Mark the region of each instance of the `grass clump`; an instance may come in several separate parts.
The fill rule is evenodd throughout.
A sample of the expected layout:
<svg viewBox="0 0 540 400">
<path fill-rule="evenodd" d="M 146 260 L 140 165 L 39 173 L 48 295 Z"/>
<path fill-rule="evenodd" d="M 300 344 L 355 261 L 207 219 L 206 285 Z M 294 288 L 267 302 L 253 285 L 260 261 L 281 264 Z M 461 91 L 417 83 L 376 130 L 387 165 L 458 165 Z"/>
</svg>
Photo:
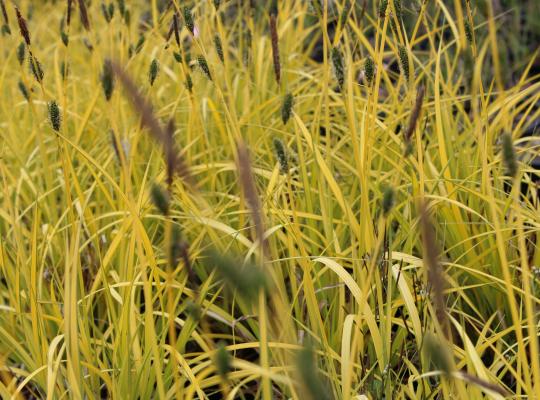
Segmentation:
<svg viewBox="0 0 540 400">
<path fill-rule="evenodd" d="M 0 399 L 344 399 L 492 399 L 540 397 L 540 222 L 538 184 L 540 77 L 536 53 L 539 34 L 534 19 L 539 2 L 508 0 L 503 8 L 496 2 L 442 1 L 240 1 L 0 0 L 0 174 Z"/>
</svg>

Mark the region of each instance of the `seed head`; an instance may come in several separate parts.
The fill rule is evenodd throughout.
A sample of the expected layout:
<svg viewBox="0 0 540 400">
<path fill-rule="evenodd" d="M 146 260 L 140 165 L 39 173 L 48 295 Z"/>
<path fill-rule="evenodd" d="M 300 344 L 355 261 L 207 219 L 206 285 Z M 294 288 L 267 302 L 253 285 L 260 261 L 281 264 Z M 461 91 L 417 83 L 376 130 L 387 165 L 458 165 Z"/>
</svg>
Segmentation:
<svg viewBox="0 0 540 400">
<path fill-rule="evenodd" d="M 192 93 L 193 89 L 193 84 L 192 80 L 191 75 L 187 74 L 186 76 L 186 80 L 185 85 L 189 92 Z"/>
<path fill-rule="evenodd" d="M 401 23 L 402 17 L 402 5 L 401 0 L 393 0 L 395 14 L 399 22 L 400 21 Z"/>
<path fill-rule="evenodd" d="M 48 103 L 48 110 L 49 120 L 52 128 L 57 132 L 59 132 L 61 127 L 61 115 L 59 107 L 57 103 L 54 100 Z"/>
<path fill-rule="evenodd" d="M 382 19 L 384 19 L 386 14 L 386 12 L 388 5 L 388 0 L 380 0 L 379 9 L 379 17 Z"/>
<path fill-rule="evenodd" d="M 226 348 L 224 342 L 218 343 L 218 347 L 215 355 L 215 359 L 216 369 L 218 373 L 222 379 L 226 380 L 229 372 L 231 368 L 231 364 L 230 355 Z"/>
<path fill-rule="evenodd" d="M 162 215 L 167 215 L 169 211 L 169 207 L 170 199 L 169 194 L 158 184 L 153 184 L 151 191 L 151 195 L 152 201 L 157 209 L 159 210 Z"/>
<path fill-rule="evenodd" d="M 373 59 L 369 56 L 368 55 L 364 63 L 364 73 L 366 80 L 369 84 L 371 84 L 373 80 L 375 72 L 375 67 Z"/>
<path fill-rule="evenodd" d="M 344 84 L 345 76 L 345 67 L 343 58 L 342 54 L 338 48 L 334 47 L 331 52 L 332 64 L 334 68 L 334 73 L 337 80 L 339 88 L 342 89 Z"/>
<path fill-rule="evenodd" d="M 207 77 L 211 82 L 212 80 L 212 76 L 206 60 L 202 55 L 197 57 L 197 60 L 199 67 L 202 71 Z"/>
<path fill-rule="evenodd" d="M 518 171 L 518 166 L 514 147 L 512 138 L 510 134 L 504 133 L 502 136 L 502 154 L 504 163 L 506 170 L 507 175 L 511 177 L 515 177 Z"/>
<path fill-rule="evenodd" d="M 395 195 L 394 190 L 391 186 L 388 186 L 384 189 L 382 203 L 383 215 L 386 217 L 394 206 L 394 199 Z"/>
<path fill-rule="evenodd" d="M 9 28 L 9 19 L 5 5 L 4 0 L 0 0 L 0 7 L 2 14 L 4 22 L 4 24 L 8 26 Z"/>
<path fill-rule="evenodd" d="M 89 21 L 87 8 L 85 2 L 85 0 L 78 0 L 79 10 L 80 19 L 82 24 L 86 30 L 90 30 L 90 23 Z"/>
<path fill-rule="evenodd" d="M 27 25 L 26 21 L 17 7 L 15 7 L 16 14 L 21 36 L 22 36 L 28 46 L 31 44 L 29 31 Z"/>
<path fill-rule="evenodd" d="M 114 3 L 109 3 L 109 5 L 106 5 L 103 1 L 101 4 L 101 10 L 104 17 L 107 23 L 110 23 L 114 15 L 115 7 L 114 8 Z"/>
<path fill-rule="evenodd" d="M 224 58 L 223 49 L 220 37 L 216 34 L 214 37 L 214 41 L 216 52 L 219 58 L 222 63 L 224 62 Z"/>
<path fill-rule="evenodd" d="M 220 0 L 214 0 L 213 3 L 216 10 L 218 10 L 221 2 Z"/>
<path fill-rule="evenodd" d="M 465 31 L 466 37 L 469 43 L 472 45 L 474 40 L 473 31 L 470 21 L 467 19 L 465 19 L 464 24 Z"/>
<path fill-rule="evenodd" d="M 276 18 L 275 14 L 270 14 L 270 29 L 272 49 L 274 70 L 275 75 L 277 83 L 280 84 L 281 74 L 280 56 L 279 49 L 278 36 Z"/>
<path fill-rule="evenodd" d="M 398 53 L 400 62 L 400 66 L 403 74 L 406 80 L 408 80 L 410 75 L 408 74 L 410 73 L 409 62 L 408 52 L 406 48 L 404 46 L 400 45 L 399 45 L 398 49 Z"/>
<path fill-rule="evenodd" d="M 283 124 L 287 124 L 288 120 L 290 119 L 292 108 L 294 103 L 294 99 L 293 95 L 289 92 L 285 95 L 283 102 L 281 110 L 281 115 L 283 123 Z"/>
<path fill-rule="evenodd" d="M 17 59 L 20 65 L 22 65 L 26 57 L 26 46 L 24 42 L 21 42 L 17 48 Z"/>
<path fill-rule="evenodd" d="M 11 30 L 9 26 L 10 25 L 4 24 L 3 24 L 1 28 L 1 31 L 3 35 L 9 35 L 11 34 Z"/>
<path fill-rule="evenodd" d="M 184 21 L 186 26 L 191 33 L 194 34 L 194 29 L 195 27 L 193 18 L 191 10 L 189 7 L 184 7 L 183 12 Z"/>
<path fill-rule="evenodd" d="M 29 92 L 26 86 L 23 82 L 19 80 L 18 85 L 19 90 L 23 96 L 28 102 L 30 97 L 29 95 Z"/>
<path fill-rule="evenodd" d="M 61 39 L 64 45 L 65 46 L 67 47 L 69 43 L 69 37 L 67 33 L 63 31 L 60 32 Z"/>
<path fill-rule="evenodd" d="M 280 166 L 280 172 L 284 174 L 288 172 L 289 168 L 288 161 L 288 156 L 286 147 L 282 140 L 278 138 L 274 138 L 273 143 L 275 154 Z"/>
<path fill-rule="evenodd" d="M 37 59 L 37 58 L 30 53 L 29 56 L 29 61 L 30 69 L 36 80 L 40 83 L 43 81 L 44 75 L 43 69 L 41 64 Z"/>
<path fill-rule="evenodd" d="M 149 72 L 149 82 L 152 87 L 159 73 L 159 69 L 160 69 L 158 60 L 157 59 L 153 59 L 150 65 Z"/>
<path fill-rule="evenodd" d="M 111 63 L 109 59 L 104 62 L 102 73 L 100 77 L 101 82 L 104 93 L 107 101 L 111 99 L 114 89 L 115 81 Z"/>
</svg>

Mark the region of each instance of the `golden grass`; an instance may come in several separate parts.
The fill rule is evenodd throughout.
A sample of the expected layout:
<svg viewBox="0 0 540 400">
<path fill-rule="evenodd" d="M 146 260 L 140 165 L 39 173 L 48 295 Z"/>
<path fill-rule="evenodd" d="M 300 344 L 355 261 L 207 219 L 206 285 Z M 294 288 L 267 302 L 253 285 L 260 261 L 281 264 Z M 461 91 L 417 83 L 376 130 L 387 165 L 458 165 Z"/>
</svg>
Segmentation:
<svg viewBox="0 0 540 400">
<path fill-rule="evenodd" d="M 17 1 L 29 34 L 23 62 L 19 65 L 21 38 L 12 1 L 4 1 L 11 33 L 0 37 L 0 300 L 0 398 L 36 398 L 319 399 L 540 398 L 539 306 L 540 302 L 540 211 L 535 172 L 526 160 L 540 153 L 522 133 L 540 114 L 540 81 L 529 73 L 533 54 L 514 85 L 506 82 L 498 31 L 503 28 L 489 0 L 485 19 L 470 1 L 389 2 L 324 1 L 317 11 L 305 1 L 278 1 L 277 12 L 224 1 L 217 12 L 213 1 L 183 2 L 175 0 L 164 11 L 158 1 L 104 2 L 95 1 L 80 13 L 81 0 L 72 1 L 70 21 L 57 30 L 70 2 Z M 321 63 L 308 57 L 319 35 L 323 43 Z M 504 133 L 514 141 L 506 153 L 500 149 Z M 516 151 L 517 173 L 508 174 L 512 153 Z M 139 19 L 148 10 L 147 26 L 141 34 Z M 334 33 L 327 28 L 331 19 L 339 20 Z M 123 3 L 130 17 L 120 15 Z"/>
</svg>

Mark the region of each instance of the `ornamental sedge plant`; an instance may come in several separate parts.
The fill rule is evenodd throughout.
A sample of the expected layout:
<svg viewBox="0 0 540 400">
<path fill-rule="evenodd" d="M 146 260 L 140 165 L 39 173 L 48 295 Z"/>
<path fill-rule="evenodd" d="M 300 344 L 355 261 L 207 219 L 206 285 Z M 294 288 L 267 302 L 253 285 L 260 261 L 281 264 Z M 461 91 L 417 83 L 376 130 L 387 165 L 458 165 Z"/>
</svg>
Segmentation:
<svg viewBox="0 0 540 400">
<path fill-rule="evenodd" d="M 113 399 L 471 399 L 540 398 L 540 221 L 536 138 L 540 99 L 534 24 L 539 2 L 526 0 L 501 9 L 495 2 L 366 0 L 247 2 L 224 1 L 0 0 L 0 193 L 0 399 L 108 398 Z"/>
</svg>

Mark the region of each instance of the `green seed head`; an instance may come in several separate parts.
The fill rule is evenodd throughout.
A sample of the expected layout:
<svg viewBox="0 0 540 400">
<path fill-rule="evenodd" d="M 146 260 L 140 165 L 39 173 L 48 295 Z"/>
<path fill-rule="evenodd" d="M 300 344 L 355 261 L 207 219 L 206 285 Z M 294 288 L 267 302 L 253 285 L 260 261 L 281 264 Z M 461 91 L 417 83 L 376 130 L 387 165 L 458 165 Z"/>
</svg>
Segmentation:
<svg viewBox="0 0 540 400">
<path fill-rule="evenodd" d="M 205 58 L 203 57 L 205 56 L 198 56 L 197 58 L 197 62 L 199 66 L 199 67 L 202 71 L 207 77 L 211 82 L 212 80 L 212 76 L 209 67 Z"/>
<path fill-rule="evenodd" d="M 44 75 L 43 69 L 41 64 L 31 53 L 29 56 L 29 63 L 31 72 L 37 81 L 41 83 L 43 81 Z"/>
<path fill-rule="evenodd" d="M 100 78 L 102 87 L 107 101 L 111 99 L 114 89 L 115 80 L 114 79 L 114 74 L 112 69 L 112 65 L 110 60 L 105 60 L 103 68 L 102 73 Z"/>
<path fill-rule="evenodd" d="M 29 93 L 27 88 L 25 84 L 21 81 L 19 81 L 18 84 L 19 91 L 20 91 L 24 98 L 28 101 L 29 101 Z"/>
<path fill-rule="evenodd" d="M 227 376 L 231 369 L 231 364 L 230 355 L 226 348 L 224 342 L 219 342 L 217 348 L 215 355 L 215 359 L 216 369 L 218 373 L 222 379 L 227 380 Z"/>
<path fill-rule="evenodd" d="M 159 73 L 159 62 L 156 60 L 158 59 L 153 59 L 150 65 L 149 72 L 149 82 L 152 87 Z"/>
<path fill-rule="evenodd" d="M 373 59 L 369 56 L 367 56 L 367 57 L 364 64 L 364 74 L 367 82 L 370 84 L 372 83 L 375 73 L 375 65 Z"/>
<path fill-rule="evenodd" d="M 474 40 L 473 31 L 470 21 L 467 19 L 465 19 L 464 24 L 465 31 L 466 37 L 469 43 L 472 45 Z"/>
<path fill-rule="evenodd" d="M 280 166 L 280 169 L 281 173 L 285 174 L 287 173 L 289 169 L 288 160 L 288 156 L 286 147 L 282 140 L 278 138 L 274 138 L 273 141 L 274 150 L 278 161 Z"/>
<path fill-rule="evenodd" d="M 400 62 L 400 66 L 403 74 L 406 80 L 408 80 L 410 75 L 409 60 L 408 53 L 407 49 L 403 46 L 399 45 L 398 49 L 398 53 Z"/>
<path fill-rule="evenodd" d="M 392 187 L 388 186 L 384 189 L 382 202 L 383 216 L 387 216 L 393 207 L 394 205 L 394 199 L 395 195 L 394 190 Z"/>
<path fill-rule="evenodd" d="M 388 0 L 381 0 L 379 6 L 379 17 L 382 19 L 384 19 L 386 14 L 386 12 L 388 5 Z"/>
<path fill-rule="evenodd" d="M 216 34 L 214 37 L 214 41 L 216 52 L 219 58 L 222 63 L 224 62 L 224 56 L 223 49 L 220 37 Z"/>
<path fill-rule="evenodd" d="M 151 197 L 152 201 L 157 209 L 159 210 L 162 215 L 167 215 L 169 210 L 169 201 L 170 203 L 169 194 L 158 184 L 153 184 L 151 191 Z"/>
<path fill-rule="evenodd" d="M 26 57 L 26 46 L 24 42 L 21 42 L 17 48 L 17 59 L 20 65 L 22 65 Z"/>
<path fill-rule="evenodd" d="M 331 53 L 332 64 L 334 68 L 334 73 L 336 78 L 338 82 L 339 88 L 342 89 L 344 84 L 345 76 L 345 67 L 342 53 L 340 51 L 337 47 L 333 47 Z"/>
<path fill-rule="evenodd" d="M 51 126 L 55 131 L 59 132 L 61 127 L 61 115 L 59 107 L 57 103 L 54 100 L 48 103 L 48 110 L 49 120 L 51 124 Z"/>
<path fill-rule="evenodd" d="M 213 3 L 216 10 L 218 10 L 221 2 L 220 0 L 214 0 Z"/>
<path fill-rule="evenodd" d="M 283 123 L 283 124 L 287 124 L 287 123 L 290 118 L 294 102 L 294 98 L 292 94 L 289 91 L 285 96 L 283 102 L 281 110 L 281 115 Z"/>
<path fill-rule="evenodd" d="M 194 26 L 195 28 L 193 17 L 191 11 L 191 9 L 187 7 L 184 7 L 183 11 L 184 21 L 186 26 L 191 33 L 194 34 Z"/>
</svg>

